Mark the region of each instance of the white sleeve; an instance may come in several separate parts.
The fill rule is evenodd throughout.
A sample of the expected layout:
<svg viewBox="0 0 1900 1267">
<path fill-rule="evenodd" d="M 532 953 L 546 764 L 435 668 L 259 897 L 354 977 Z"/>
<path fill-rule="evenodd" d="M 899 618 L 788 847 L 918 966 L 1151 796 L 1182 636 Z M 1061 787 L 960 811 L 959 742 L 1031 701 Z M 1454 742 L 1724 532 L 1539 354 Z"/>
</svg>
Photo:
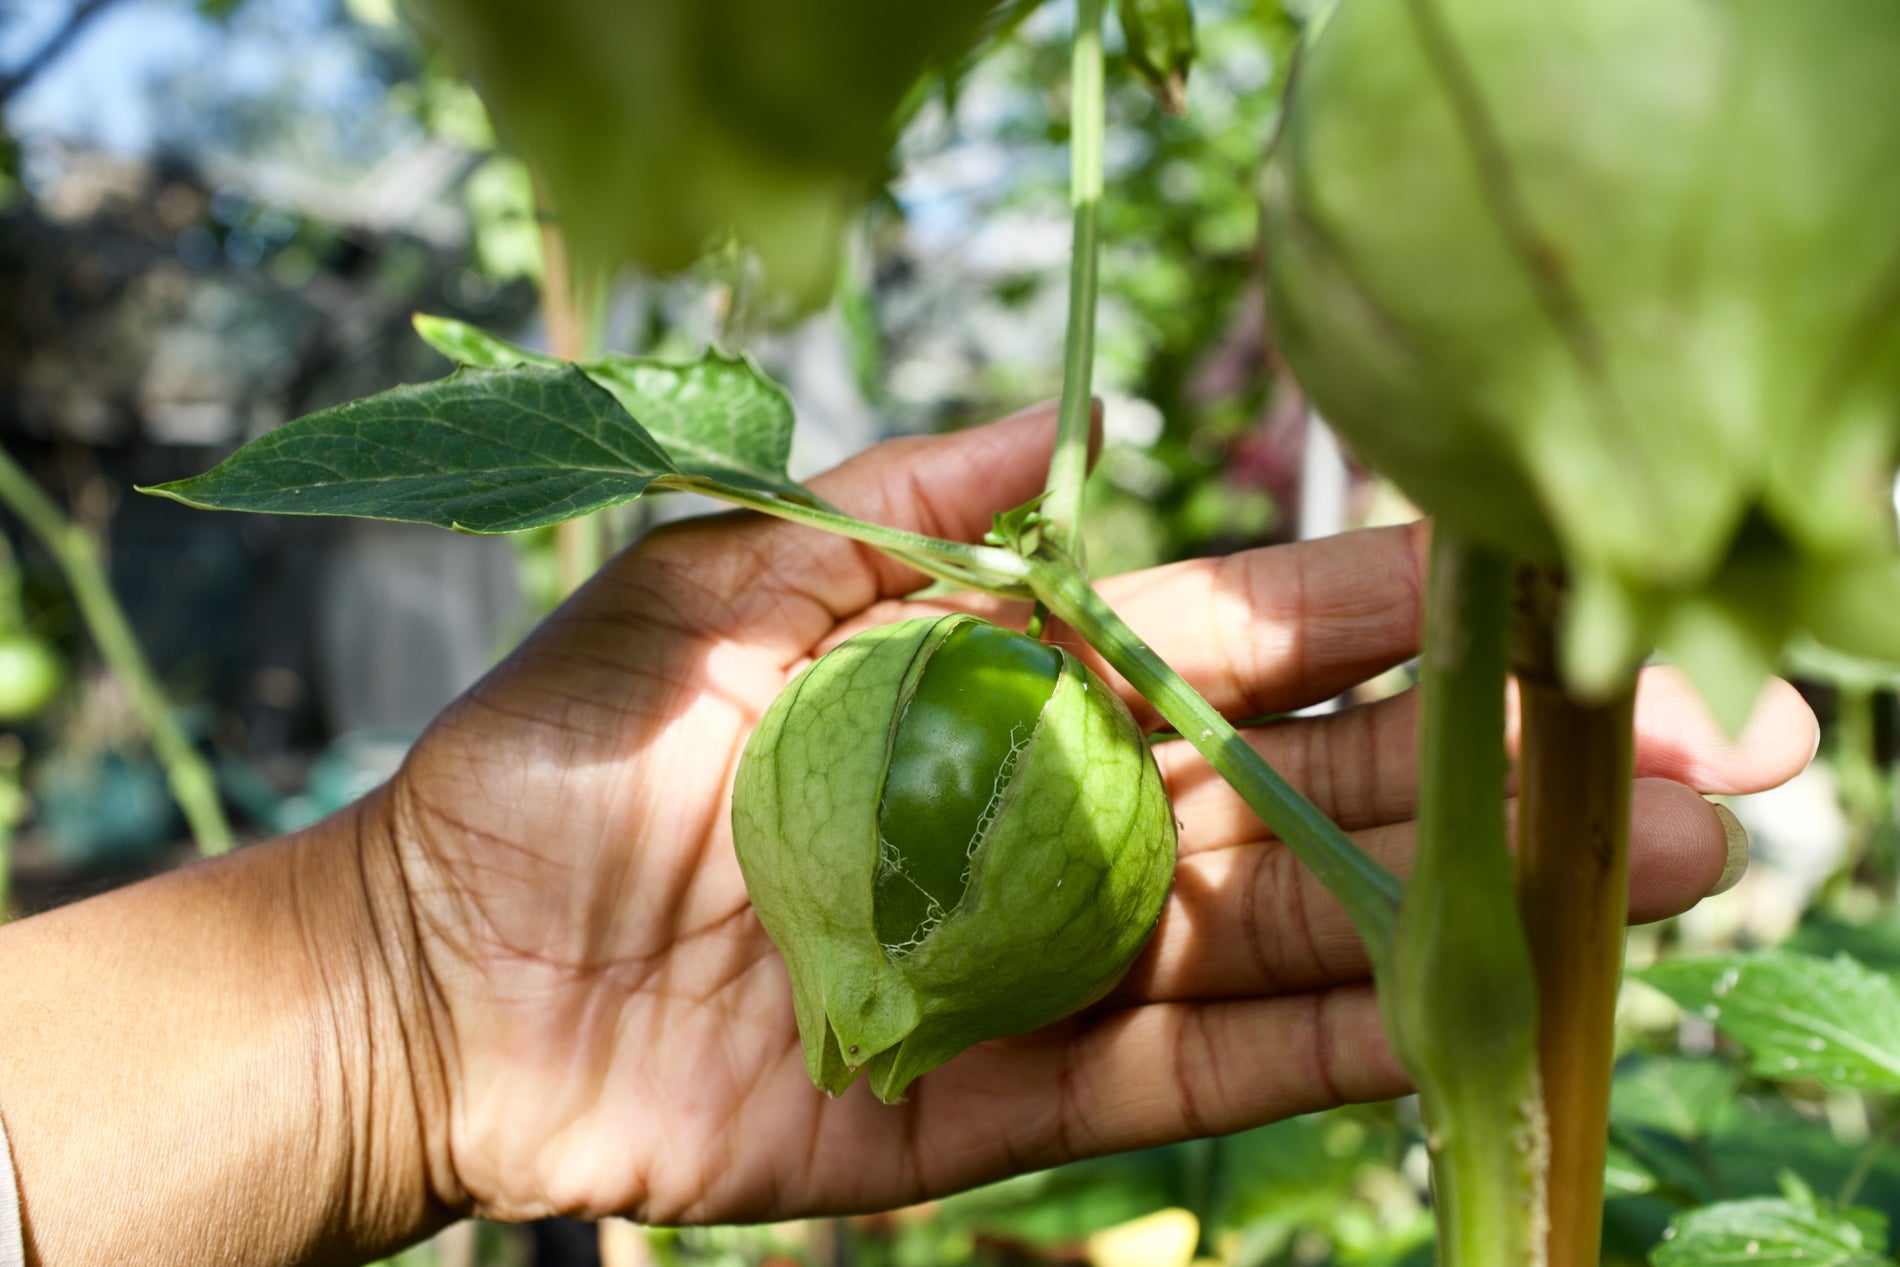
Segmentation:
<svg viewBox="0 0 1900 1267">
<path fill-rule="evenodd" d="M 21 1214 L 16 1181 L 4 1124 L 4 1120 L 0 1120 L 0 1267 L 25 1267 Z"/>
</svg>

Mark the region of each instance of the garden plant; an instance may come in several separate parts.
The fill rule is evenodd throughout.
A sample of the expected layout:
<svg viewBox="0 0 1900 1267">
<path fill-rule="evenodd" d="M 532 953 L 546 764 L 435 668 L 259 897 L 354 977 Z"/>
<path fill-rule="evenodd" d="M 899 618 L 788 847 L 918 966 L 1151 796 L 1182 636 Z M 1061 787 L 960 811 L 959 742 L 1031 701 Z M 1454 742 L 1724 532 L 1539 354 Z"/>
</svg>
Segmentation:
<svg viewBox="0 0 1900 1267">
<path fill-rule="evenodd" d="M 1104 0 L 1076 0 L 1069 84 L 1073 250 L 1059 435 L 1042 497 L 999 514 L 983 542 L 941 540 L 848 517 L 789 477 L 792 403 L 744 354 L 714 348 L 691 362 L 533 352 L 449 319 L 418 317 L 417 330 L 460 369 L 285 424 L 205 474 L 151 490 L 209 509 L 378 517 L 488 534 L 546 527 L 651 493 L 686 491 L 865 542 L 949 588 L 1033 602 L 1025 633 L 958 615 L 862 633 L 810 667 L 760 721 L 735 779 L 734 834 L 756 912 L 786 959 L 812 1081 L 834 1095 L 863 1073 L 885 1101 L 970 1044 L 1044 1024 L 1102 997 L 1138 954 L 1166 896 L 1173 820 L 1143 736 L 1111 692 L 1073 657 L 1038 640 L 1051 616 L 1099 652 L 1334 894 L 1367 947 L 1389 1036 L 1418 1089 L 1431 1158 L 1440 1261 L 1461 1266 L 1598 1262 L 1616 1003 L 1622 971 L 1636 674 L 1655 648 L 1681 664 L 1725 723 L 1738 728 L 1780 653 L 1798 643 L 1873 661 L 1900 662 L 1900 570 L 1892 504 L 1900 419 L 1900 7 L 1888 0 L 1348 0 L 1313 8 L 1262 180 L 1276 341 L 1314 401 L 1360 453 L 1435 518 L 1422 660 L 1417 857 L 1403 883 L 1308 802 L 1125 624 L 1092 587 L 1081 547 L 1104 176 Z M 551 196 L 582 271 L 630 261 L 673 269 L 730 234 L 792 309 L 822 299 L 837 271 L 839 228 L 881 172 L 900 120 L 1035 6 L 967 0 L 919 8 L 864 0 L 524 6 L 441 0 L 435 20 Z M 1900 994 L 1854 962 L 1785 954 L 1657 967 L 1647 979 L 1748 1047 L 1760 1073 L 1845 1089 L 1900 1090 Z M 1824 1202 L 1792 1180 L 1782 1195 L 1723 1202 L 1681 1215 L 1655 1262 L 1875 1262 L 1886 1253 L 1877 1215 Z M 1118 0 L 1127 60 L 1178 110 L 1194 45 L 1188 0 Z M 1507 749 L 1507 679 L 1515 676 L 1522 726 L 1515 763 Z M 638 66 L 601 67 L 599 47 L 627 50 Z"/>
</svg>

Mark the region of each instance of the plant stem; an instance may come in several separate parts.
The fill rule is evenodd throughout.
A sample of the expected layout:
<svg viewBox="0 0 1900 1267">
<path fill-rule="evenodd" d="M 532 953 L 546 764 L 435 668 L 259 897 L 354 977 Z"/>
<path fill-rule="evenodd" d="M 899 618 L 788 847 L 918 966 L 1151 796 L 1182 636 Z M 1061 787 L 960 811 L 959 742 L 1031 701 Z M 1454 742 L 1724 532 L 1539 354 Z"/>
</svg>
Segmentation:
<svg viewBox="0 0 1900 1267">
<path fill-rule="evenodd" d="M 1548 1156 L 1536 1063 L 1537 1000 L 1528 947 L 1517 915 L 1503 804 L 1506 769 L 1504 692 L 1513 569 L 1508 559 L 1462 541 L 1441 523 L 1434 532 L 1423 660 L 1419 758 L 1420 796 L 1414 862 L 1379 999 L 1393 1045 L 1417 1085 L 1432 1159 L 1442 1267 L 1523 1267 L 1544 1262 L 1544 1171 Z"/>
<path fill-rule="evenodd" d="M 597 356 L 602 292 L 598 277 L 580 275 L 547 197 L 543 181 L 535 180 L 542 261 L 542 307 L 551 354 L 560 361 L 583 362 Z M 557 570 L 559 592 L 564 596 L 578 588 L 603 563 L 602 522 L 594 513 L 560 523 L 556 528 Z"/>
<path fill-rule="evenodd" d="M 1398 880 L 1271 768 L 1224 717 L 1143 642 L 1090 586 L 1077 563 L 1047 542 L 1033 561 L 1029 582 L 1039 600 L 1101 654 L 1240 794 L 1259 817 L 1327 887 L 1349 915 L 1369 950 L 1376 970 L 1382 972 L 1393 936 L 1401 888 Z"/>
<path fill-rule="evenodd" d="M 1007 598 L 1030 598 L 1027 582 L 1031 564 L 1010 550 L 953 542 L 863 521 L 836 512 L 696 477 L 668 477 L 655 483 L 696 493 L 851 538 L 879 549 L 934 578 L 958 586 Z"/>
<path fill-rule="evenodd" d="M 1860 1150 L 1849 1172 L 1844 1178 L 1833 1199 L 1835 1207 L 1845 1207 L 1853 1204 L 1865 1182 L 1884 1153 L 1892 1147 L 1900 1133 L 1900 1115 L 1882 1125 Z"/>
<path fill-rule="evenodd" d="M 1069 301 L 1057 438 L 1051 460 L 1042 511 L 1055 544 L 1072 559 L 1081 559 L 1080 534 L 1083 494 L 1088 472 L 1088 451 L 1092 401 L 1091 388 L 1098 279 L 1105 119 L 1102 32 L 1103 0 L 1077 0 L 1072 56 L 1070 120 L 1071 196 L 1073 219 Z"/>
<path fill-rule="evenodd" d="M 1550 1132 L 1549 1267 L 1595 1267 L 1599 1259 L 1616 1004 L 1623 961 L 1628 899 L 1628 858 L 1633 762 L 1634 679 L 1600 703 L 1579 700 L 1562 684 L 1555 635 L 1560 583 L 1550 572 L 1527 566 L 1519 572 L 1513 664 L 1520 690 L 1521 718 L 1518 819 L 1518 902 L 1535 970 L 1540 1008 L 1539 1061 Z"/>
<path fill-rule="evenodd" d="M 0 753 L 0 924 L 6 924 L 11 918 L 12 844 L 15 828 L 22 814 L 24 795 L 20 785 L 20 768 L 16 753 Z"/>
<path fill-rule="evenodd" d="M 185 815 L 200 852 L 208 856 L 226 853 L 234 844 L 210 770 L 179 725 L 113 593 L 100 562 L 96 544 L 87 530 L 71 522 L 11 456 L 0 450 L 0 498 L 42 542 L 59 565 L 106 664 L 126 688 L 146 730 L 154 752 L 166 772 L 172 794 Z"/>
</svg>

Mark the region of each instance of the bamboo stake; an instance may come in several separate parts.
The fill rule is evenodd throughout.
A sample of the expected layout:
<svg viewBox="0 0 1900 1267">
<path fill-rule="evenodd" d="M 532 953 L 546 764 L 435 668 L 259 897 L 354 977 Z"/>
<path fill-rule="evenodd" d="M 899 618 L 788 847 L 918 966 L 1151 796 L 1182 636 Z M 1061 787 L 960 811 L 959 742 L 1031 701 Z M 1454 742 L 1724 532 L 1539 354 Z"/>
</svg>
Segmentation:
<svg viewBox="0 0 1900 1267">
<path fill-rule="evenodd" d="M 1551 1267 L 1596 1267 L 1599 1256 L 1616 1004 L 1621 977 L 1628 898 L 1628 854 L 1633 765 L 1634 678 L 1606 701 L 1581 701 L 1565 688 L 1559 673 L 1555 629 L 1561 590 L 1557 577 L 1528 566 L 1519 572 L 1513 661 L 1521 702 L 1518 821 L 1518 898 L 1539 988 L 1539 1064 L 1550 1130 L 1548 1261 Z"/>
</svg>

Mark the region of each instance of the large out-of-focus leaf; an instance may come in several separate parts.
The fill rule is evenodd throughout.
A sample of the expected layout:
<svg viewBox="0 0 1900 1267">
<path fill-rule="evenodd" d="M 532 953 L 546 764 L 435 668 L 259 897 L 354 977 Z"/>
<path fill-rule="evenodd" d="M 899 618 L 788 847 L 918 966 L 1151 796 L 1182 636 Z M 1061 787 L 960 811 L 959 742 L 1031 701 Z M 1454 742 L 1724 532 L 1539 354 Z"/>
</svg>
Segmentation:
<svg viewBox="0 0 1900 1267">
<path fill-rule="evenodd" d="M 681 471 L 734 486 L 810 500 L 810 495 L 786 473 L 796 417 L 788 394 L 747 358 L 710 349 L 696 361 L 678 362 L 610 355 L 577 366 L 595 383 L 611 393 L 644 430 L 662 445 Z M 419 315 L 414 322 L 422 337 L 446 356 L 472 368 L 502 368 L 518 365 L 559 367 L 565 362 L 513 345 L 474 327 L 450 319 Z"/>
<path fill-rule="evenodd" d="M 758 250 L 776 287 L 808 301 L 823 298 L 836 273 L 839 230 L 881 173 L 899 109 L 931 68 L 953 63 L 979 38 L 999 0 L 692 0 L 626 0 L 604 5 L 576 0 L 428 0 L 443 39 L 479 87 L 505 140 L 519 150 L 546 183 L 569 239 L 581 255 L 605 262 L 628 260 L 661 270 L 683 267 L 730 234 Z"/>
<path fill-rule="evenodd" d="M 1781 950 L 1659 964 L 1643 972 L 1639 978 L 1710 1021 L 1749 1050 L 1752 1071 L 1772 1079 L 1813 1079 L 1829 1087 L 1888 1092 L 1900 1091 L 1900 996 L 1893 979 L 1841 954 L 1831 959 Z"/>
<path fill-rule="evenodd" d="M 1764 1197 L 1725 1202 L 1689 1211 L 1672 1222 L 1669 1237 L 1651 1255 L 1653 1267 L 1727 1267 L 1746 1263 L 1752 1267 L 1869 1267 L 1890 1261 L 1886 1255 L 1887 1230 L 1884 1216 L 1866 1209 L 1826 1210 L 1811 1202 L 1779 1197 Z"/>
<path fill-rule="evenodd" d="M 1846 954 L 1868 967 L 1889 975 L 1900 971 L 1900 918 L 1892 911 L 1865 923 L 1853 923 L 1820 911 L 1810 911 L 1796 930 L 1783 945 L 1783 949 L 1821 956 Z"/>
<path fill-rule="evenodd" d="M 683 473 L 660 445 L 610 395 L 577 369 L 520 366 L 504 369 L 462 369 L 447 379 L 393 390 L 292 421 L 253 441 L 208 473 L 148 490 L 209 509 L 362 517 L 417 522 L 481 533 L 510 532 L 552 524 L 639 496 L 659 481 L 680 481 Z"/>
<path fill-rule="evenodd" d="M 1731 1062 L 1713 1059 L 1644 1056 L 1619 1064 L 1613 1084 L 1613 1120 L 1620 1129 L 1652 1128 L 1692 1141 L 1707 1137 L 1733 1110 L 1743 1071 Z"/>
</svg>

